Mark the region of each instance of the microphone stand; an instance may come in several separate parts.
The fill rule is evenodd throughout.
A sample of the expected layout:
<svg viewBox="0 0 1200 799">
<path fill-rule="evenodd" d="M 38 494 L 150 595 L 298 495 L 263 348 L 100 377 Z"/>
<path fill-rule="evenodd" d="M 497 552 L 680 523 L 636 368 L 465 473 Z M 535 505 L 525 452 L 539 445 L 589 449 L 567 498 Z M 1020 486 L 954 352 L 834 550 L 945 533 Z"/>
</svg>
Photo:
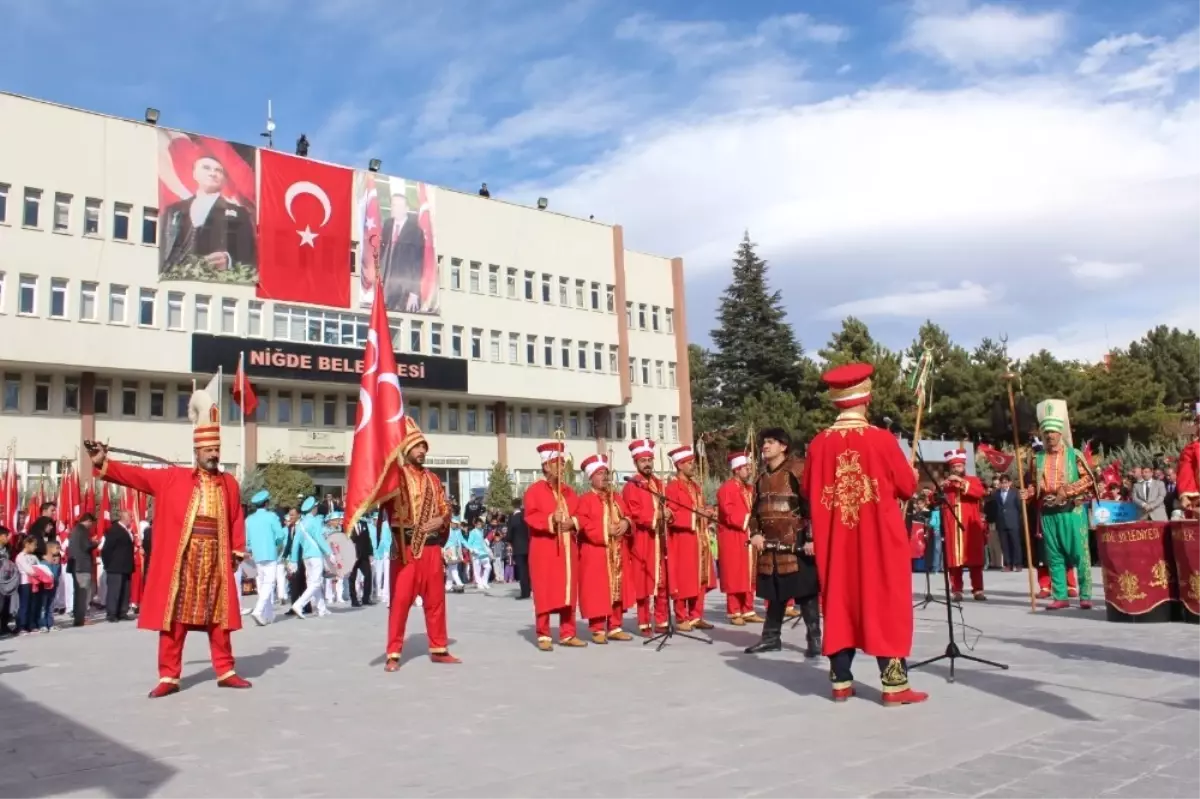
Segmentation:
<svg viewBox="0 0 1200 799">
<path fill-rule="evenodd" d="M 933 556 L 935 549 L 937 531 L 934 531 L 931 521 L 927 521 L 924 526 L 925 546 L 924 562 L 925 592 L 923 599 L 913 605 L 914 610 L 923 610 L 931 604 L 944 604 L 945 600 L 935 597 L 932 592 L 931 580 Z M 933 506 L 929 510 L 930 516 L 940 508 L 941 491 L 939 487 L 935 493 Z M 906 521 L 911 537 L 913 522 L 911 516 Z M 943 571 L 946 569 L 943 561 Z"/>
<path fill-rule="evenodd" d="M 909 665 L 910 670 L 945 660 L 949 660 L 949 682 L 955 682 L 955 660 L 960 659 L 1005 670 L 1009 670 L 1009 665 L 962 653 L 954 639 L 953 604 L 950 599 L 950 585 L 947 566 L 944 559 L 942 568 L 945 600 L 934 600 L 946 606 L 946 616 L 948 636 L 948 643 L 943 654 Z M 955 507 L 947 503 L 944 492 L 921 453 L 918 441 L 913 440 L 912 445 L 916 459 L 924 475 L 935 486 L 935 507 L 944 506 L 948 508 L 956 524 L 962 529 L 963 525 Z M 926 558 L 930 557 L 927 550 Z M 927 580 L 929 572 L 927 566 Z M 962 611 L 959 605 L 960 615 Z"/>
<path fill-rule="evenodd" d="M 670 557 L 667 536 L 666 511 L 668 502 L 679 507 L 695 513 L 705 519 L 715 521 L 711 515 L 668 498 L 664 493 L 653 488 L 648 482 L 638 484 L 654 497 L 659 506 L 659 517 L 662 521 L 662 532 L 657 534 L 661 536 L 663 571 L 663 583 L 668 602 L 666 630 L 644 641 L 643 646 L 657 643 L 655 651 L 661 651 L 673 637 L 677 636 L 711 645 L 713 639 L 685 632 L 678 631 L 675 619 L 670 579 Z M 650 613 L 653 621 L 654 607 L 658 596 L 652 596 Z M 697 531 L 697 537 L 701 532 Z"/>
</svg>

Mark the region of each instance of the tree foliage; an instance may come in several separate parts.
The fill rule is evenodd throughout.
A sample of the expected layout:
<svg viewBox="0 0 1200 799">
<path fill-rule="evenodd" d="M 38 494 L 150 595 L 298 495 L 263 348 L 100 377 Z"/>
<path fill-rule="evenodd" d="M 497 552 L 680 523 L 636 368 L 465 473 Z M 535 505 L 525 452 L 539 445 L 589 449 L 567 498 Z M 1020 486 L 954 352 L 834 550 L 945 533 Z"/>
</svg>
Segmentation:
<svg viewBox="0 0 1200 799">
<path fill-rule="evenodd" d="M 261 490 L 267 487 L 265 476 L 265 471 L 262 467 L 257 467 L 251 470 L 239 484 L 241 500 L 245 504 L 249 504 L 252 497 Z"/>
<path fill-rule="evenodd" d="M 484 500 L 485 507 L 502 511 L 507 514 L 513 510 L 515 495 L 515 488 L 506 464 L 493 461 L 489 475 L 487 489 Z"/>
<path fill-rule="evenodd" d="M 282 507 L 292 507 L 298 505 L 298 499 L 311 495 L 315 489 L 315 485 L 310 475 L 306 472 L 291 466 L 282 452 L 275 452 L 270 458 L 268 463 L 263 469 L 263 482 L 270 495 L 272 505 Z"/>
</svg>

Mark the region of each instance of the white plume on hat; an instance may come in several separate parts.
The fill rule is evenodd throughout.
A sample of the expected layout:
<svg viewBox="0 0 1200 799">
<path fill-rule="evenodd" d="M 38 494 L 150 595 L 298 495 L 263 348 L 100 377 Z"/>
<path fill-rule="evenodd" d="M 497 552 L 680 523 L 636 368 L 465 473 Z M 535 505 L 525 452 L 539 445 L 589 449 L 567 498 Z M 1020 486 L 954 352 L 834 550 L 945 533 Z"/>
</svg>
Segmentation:
<svg viewBox="0 0 1200 799">
<path fill-rule="evenodd" d="M 194 426 L 200 424 L 209 422 L 210 418 L 210 409 L 215 408 L 217 404 L 205 389 L 198 389 L 192 393 L 188 406 L 188 417 Z"/>
</svg>

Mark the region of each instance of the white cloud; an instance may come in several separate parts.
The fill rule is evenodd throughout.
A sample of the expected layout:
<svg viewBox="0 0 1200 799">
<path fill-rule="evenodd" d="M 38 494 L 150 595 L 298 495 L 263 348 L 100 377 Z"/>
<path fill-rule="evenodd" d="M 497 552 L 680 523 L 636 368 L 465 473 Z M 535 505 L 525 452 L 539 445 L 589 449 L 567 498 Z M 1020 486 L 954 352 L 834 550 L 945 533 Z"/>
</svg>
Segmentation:
<svg viewBox="0 0 1200 799">
<path fill-rule="evenodd" d="M 966 11 L 933 10 L 915 15 L 910 23 L 904 42 L 909 49 L 924 53 L 959 68 L 990 67 L 1035 62 L 1053 53 L 1064 38 L 1066 19 L 1061 12 L 1029 14 L 1005 6 L 985 4 Z"/>
<path fill-rule="evenodd" d="M 943 318 L 984 309 L 996 298 L 996 291 L 973 282 L 964 281 L 954 288 L 929 287 L 927 283 L 917 290 L 855 300 L 832 307 L 822 313 L 823 318 L 836 319 L 852 316 L 868 320 L 873 317 L 887 316 L 922 319 L 929 318 Z"/>
<path fill-rule="evenodd" d="M 1137 33 L 1130 33 L 1106 38 L 1097 42 L 1088 48 L 1077 69 L 1078 73 L 1082 75 L 1095 74 L 1101 70 L 1116 56 L 1130 49 L 1138 48 L 1157 43 L 1157 39 L 1147 38 Z"/>
<path fill-rule="evenodd" d="M 1154 325 L 1162 324 L 1172 327 L 1195 330 L 1197 325 L 1197 293 L 1192 290 L 1190 299 L 1179 305 L 1160 307 L 1152 319 L 1137 315 L 1119 314 L 1082 314 L 1062 324 L 1049 327 L 1045 330 L 1014 338 L 1008 342 L 1009 354 L 1015 358 L 1026 358 L 1044 349 L 1064 360 L 1075 360 L 1094 363 L 1100 361 L 1106 353 L 1117 348 L 1126 349 L 1131 342 L 1139 339 Z"/>
<path fill-rule="evenodd" d="M 1110 89 L 1111 94 L 1146 92 L 1169 94 L 1174 90 L 1179 76 L 1200 69 L 1200 29 L 1195 29 L 1172 41 L 1159 45 L 1150 52 L 1144 64 L 1117 75 Z"/>
<path fill-rule="evenodd" d="M 1067 266 L 1070 273 L 1077 281 L 1085 287 L 1098 288 L 1108 288 L 1107 284 L 1115 282 L 1136 275 L 1142 271 L 1143 264 L 1135 262 L 1110 262 L 1095 260 L 1082 260 L 1073 255 L 1065 255 L 1060 260 Z"/>
</svg>

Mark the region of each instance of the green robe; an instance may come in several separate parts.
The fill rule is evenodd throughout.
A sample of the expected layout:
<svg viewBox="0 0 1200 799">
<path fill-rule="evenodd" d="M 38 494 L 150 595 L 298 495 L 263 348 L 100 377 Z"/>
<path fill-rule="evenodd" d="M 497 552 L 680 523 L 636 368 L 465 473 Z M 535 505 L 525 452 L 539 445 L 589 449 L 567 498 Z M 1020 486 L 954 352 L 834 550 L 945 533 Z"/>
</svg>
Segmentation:
<svg viewBox="0 0 1200 799">
<path fill-rule="evenodd" d="M 1077 570 L 1080 600 L 1090 600 L 1092 583 L 1087 517 L 1085 507 L 1080 504 L 1071 503 L 1066 505 L 1048 507 L 1040 505 L 1041 528 L 1053 600 L 1067 601 L 1068 597 L 1066 574 L 1071 567 Z M 1080 460 L 1083 456 L 1076 449 L 1067 447 L 1066 451 L 1065 468 L 1065 481 L 1068 486 L 1080 479 Z M 1040 499 L 1041 481 L 1046 455 L 1045 451 L 1035 454 L 1034 476 Z"/>
</svg>

